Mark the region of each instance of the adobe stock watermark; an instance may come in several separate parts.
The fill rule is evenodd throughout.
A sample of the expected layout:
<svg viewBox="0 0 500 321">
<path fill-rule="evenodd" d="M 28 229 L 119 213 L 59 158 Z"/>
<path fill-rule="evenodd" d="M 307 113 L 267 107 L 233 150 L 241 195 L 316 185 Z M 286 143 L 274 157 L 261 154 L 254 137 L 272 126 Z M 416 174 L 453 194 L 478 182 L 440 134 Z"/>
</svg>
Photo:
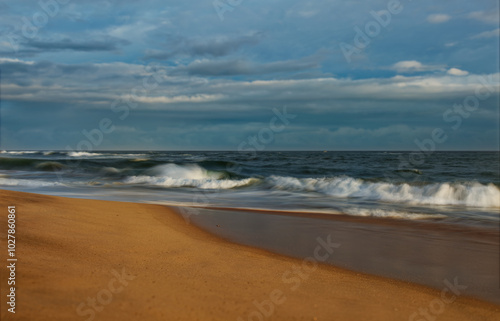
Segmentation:
<svg viewBox="0 0 500 321">
<path fill-rule="evenodd" d="M 437 317 L 445 312 L 446 306 L 454 302 L 462 293 L 462 292 L 468 288 L 468 286 L 459 284 L 456 276 L 452 283 L 446 279 L 443 282 L 445 286 L 440 293 L 440 297 L 436 298 L 429 303 L 428 307 L 423 307 L 419 308 L 417 312 L 412 313 L 409 317 L 408 321 L 433 321 L 437 319 Z"/>
<path fill-rule="evenodd" d="M 283 273 L 281 279 L 284 284 L 289 285 L 289 291 L 296 291 L 304 281 L 308 280 L 310 276 L 318 267 L 318 262 L 325 262 L 334 252 L 338 248 L 342 245 L 331 241 L 331 234 L 329 234 L 324 241 L 321 237 L 317 237 L 318 244 L 314 250 L 313 256 L 305 258 L 300 265 L 294 264 L 292 268 Z M 260 302 L 255 299 L 252 303 L 255 309 L 248 314 L 246 318 L 238 317 L 236 321 L 263 321 L 270 318 L 276 310 L 276 307 L 286 302 L 287 298 L 285 295 L 285 291 L 281 289 L 274 289 L 269 293 L 268 297 Z"/>
<path fill-rule="evenodd" d="M 26 17 L 21 17 L 22 25 L 20 28 L 20 32 L 12 32 L 7 35 L 8 42 L 14 52 L 18 52 L 20 43 L 25 39 L 30 40 L 34 39 L 38 34 L 40 29 L 44 28 L 48 24 L 50 19 L 58 15 L 60 11 L 60 5 L 67 5 L 71 0 L 41 0 L 37 2 L 40 9 L 32 15 L 31 19 Z"/>
<path fill-rule="evenodd" d="M 370 15 L 372 16 L 373 20 L 366 22 L 363 29 L 357 26 L 354 26 L 355 35 L 352 44 L 341 42 L 339 45 L 345 58 L 348 63 L 351 63 L 353 54 L 359 54 L 368 47 L 372 40 L 380 34 L 383 28 L 387 28 L 390 24 L 393 16 L 402 13 L 404 6 L 399 0 L 389 0 L 386 6 L 387 10 L 374 11 L 370 11 Z"/>
<path fill-rule="evenodd" d="M 287 106 L 284 106 L 281 111 L 276 108 L 271 109 L 274 115 L 270 120 L 267 126 L 263 127 L 255 134 L 248 137 L 238 145 L 238 152 L 247 154 L 250 153 L 250 157 L 254 158 L 257 157 L 257 152 L 265 150 L 267 146 L 274 142 L 275 135 L 284 131 L 290 124 L 292 119 L 294 119 L 298 116 L 295 114 L 288 113 Z M 194 195 L 191 207 L 180 207 L 178 210 L 188 224 L 190 221 L 189 216 L 196 215 L 200 212 L 196 207 L 203 207 L 210 204 L 210 199 L 213 199 L 219 193 L 211 193 L 203 191 Z M 227 164 L 226 167 L 226 171 L 238 174 L 241 174 L 242 168 L 238 165 Z"/>
<path fill-rule="evenodd" d="M 290 120 L 294 119 L 298 116 L 295 114 L 288 114 L 286 105 L 284 107 L 281 113 L 277 108 L 273 108 L 273 112 L 275 116 L 271 118 L 267 127 L 260 129 L 257 135 L 249 136 L 238 146 L 238 152 L 248 152 L 252 153 L 252 157 L 257 157 L 256 151 L 263 151 L 267 145 L 271 144 L 274 140 L 275 134 L 281 132 L 290 124 Z"/>
<path fill-rule="evenodd" d="M 116 130 L 115 124 L 117 120 L 123 121 L 129 117 L 130 111 L 137 108 L 140 100 L 148 95 L 160 85 L 164 80 L 166 73 L 165 67 L 155 63 L 145 66 L 145 71 L 149 74 L 143 78 L 141 84 L 130 89 L 129 94 L 121 96 L 113 101 L 110 106 L 111 112 L 116 115 L 114 120 L 110 118 L 105 117 L 99 120 L 96 127 L 89 130 L 83 129 L 81 132 L 85 138 L 81 139 L 76 145 L 76 149 L 69 145 L 65 148 L 68 153 L 68 161 L 75 162 L 77 166 L 81 160 L 80 158 L 73 158 L 70 156 L 74 153 L 77 157 L 79 152 L 92 152 L 103 143 L 105 136 L 110 134 Z M 57 171 L 60 182 L 62 179 L 61 174 Z"/>
<path fill-rule="evenodd" d="M 218 16 L 221 21 L 224 21 L 224 15 L 227 11 L 232 12 L 234 9 L 242 4 L 244 0 L 214 0 L 213 2 L 213 6 Z"/>
<path fill-rule="evenodd" d="M 131 281 L 135 279 L 136 277 L 125 272 L 125 268 L 124 267 L 120 273 L 114 269 L 110 272 L 114 277 L 108 282 L 107 287 L 101 290 L 93 297 L 89 297 L 84 301 L 79 304 L 76 309 L 77 316 L 86 317 L 85 321 L 91 321 L 95 319 L 97 313 L 103 311 L 103 309 L 113 301 L 114 295 L 121 293 L 129 283 Z"/>
<path fill-rule="evenodd" d="M 451 131 L 457 131 L 462 125 L 464 120 L 470 117 L 473 112 L 477 111 L 480 107 L 481 102 L 486 100 L 492 96 L 498 89 L 499 81 L 494 79 L 493 74 L 488 77 L 479 76 L 477 79 L 480 84 L 474 89 L 474 94 L 465 97 L 461 103 L 456 103 L 450 108 L 443 112 L 442 117 L 445 123 L 452 123 Z M 403 155 L 400 155 L 400 161 L 398 169 L 403 177 L 410 178 L 410 169 L 423 165 L 428 157 L 430 157 L 436 150 L 438 144 L 443 144 L 447 141 L 449 137 L 446 130 L 442 128 L 435 128 L 432 132 L 430 137 L 422 140 L 416 139 L 414 141 L 419 151 L 410 153 L 407 160 Z"/>
</svg>

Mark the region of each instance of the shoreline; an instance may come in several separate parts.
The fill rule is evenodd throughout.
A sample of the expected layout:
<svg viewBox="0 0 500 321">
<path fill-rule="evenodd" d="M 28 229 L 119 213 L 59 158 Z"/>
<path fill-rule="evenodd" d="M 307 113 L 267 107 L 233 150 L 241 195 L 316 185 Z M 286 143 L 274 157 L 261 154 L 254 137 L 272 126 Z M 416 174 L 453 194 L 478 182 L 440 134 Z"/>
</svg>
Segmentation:
<svg viewBox="0 0 500 321">
<path fill-rule="evenodd" d="M 89 318 L 92 311 L 101 320 L 125 320 L 141 318 L 149 320 L 165 318 L 184 320 L 202 319 L 235 320 L 246 320 L 255 315 L 273 310 L 270 316 L 273 320 L 328 320 L 335 318 L 346 320 L 405 320 L 434 302 L 445 302 L 443 310 L 438 314 L 440 320 L 494 320 L 500 316 L 500 306 L 462 295 L 447 303 L 442 299 L 442 291 L 411 283 L 351 271 L 341 268 L 320 264 L 308 270 L 303 260 L 277 255 L 265 250 L 228 242 L 195 226 L 187 224 L 181 216 L 164 206 L 148 204 L 76 199 L 0 190 L 0 202 L 3 208 L 15 204 L 18 212 L 17 236 L 18 240 L 19 279 L 18 316 L 31 320 L 60 320 Z M 90 308 L 86 300 L 93 297 L 104 300 L 102 293 L 113 293 L 111 299 L 98 306 L 102 310 Z M 106 291 L 117 277 L 118 270 L 122 277 L 123 289 L 117 293 Z M 1 245 L 6 249 L 6 213 L 0 223 Z M 2 298 L 6 296 L 6 268 L 1 270 L 2 280 Z M 10 318 L 5 309 L 1 309 L 2 320 Z M 83 315 L 77 313 L 78 306 Z"/>
<path fill-rule="evenodd" d="M 500 237 L 500 226 L 495 223 L 495 227 L 476 225 L 467 225 L 460 223 L 451 222 L 444 218 L 431 218 L 409 219 L 394 217 L 360 216 L 348 214 L 340 212 L 336 213 L 330 212 L 323 213 L 318 211 L 314 211 L 308 212 L 305 210 L 296 211 L 292 210 L 282 210 L 259 208 L 231 207 L 180 205 L 151 201 L 153 202 L 145 202 L 145 204 L 163 205 L 170 208 L 191 208 L 197 210 L 211 210 L 241 212 L 249 212 L 259 214 L 264 214 L 303 217 L 307 218 L 340 221 L 355 223 L 364 223 L 373 225 L 390 226 L 396 226 L 427 229 L 437 229 L 444 232 L 458 232 L 473 233 L 479 236 L 487 236 Z"/>
<path fill-rule="evenodd" d="M 350 270 L 428 286 L 437 289 L 441 289 L 443 280 L 457 278 L 468 285 L 465 294 L 495 303 L 500 305 L 500 280 L 498 266 L 499 233 L 497 230 L 425 221 L 413 221 L 372 217 L 361 217 L 346 215 L 308 215 L 303 213 L 276 211 L 247 211 L 240 209 L 233 210 L 229 209 L 197 208 L 198 215 L 189 215 L 189 220 L 204 229 L 229 241 L 265 249 L 278 254 L 304 259 L 314 251 L 316 237 L 330 235 L 343 245 L 342 250 L 330 257 L 324 263 Z"/>
</svg>

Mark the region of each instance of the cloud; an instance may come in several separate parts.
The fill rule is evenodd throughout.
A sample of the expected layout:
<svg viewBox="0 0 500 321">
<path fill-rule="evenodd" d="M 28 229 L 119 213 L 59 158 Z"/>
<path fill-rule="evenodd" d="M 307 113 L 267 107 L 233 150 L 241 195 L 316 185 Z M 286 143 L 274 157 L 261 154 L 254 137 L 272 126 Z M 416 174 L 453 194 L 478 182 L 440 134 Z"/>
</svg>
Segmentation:
<svg viewBox="0 0 500 321">
<path fill-rule="evenodd" d="M 409 148 L 416 134 L 426 137 L 422 127 L 444 126 L 435 109 L 444 110 L 451 107 L 453 101 L 461 101 L 468 95 L 474 93 L 480 83 L 475 74 L 459 77 L 443 74 L 356 79 L 327 77 L 310 79 L 238 80 L 224 78 L 207 81 L 203 78 L 171 75 L 174 67 L 166 67 L 166 79 L 158 87 L 145 94 L 138 91 L 134 101 L 138 105 L 130 110 L 130 124 L 144 133 L 140 136 L 151 141 L 140 146 L 162 145 L 162 137 L 175 137 L 177 148 L 233 147 L 226 137 L 245 137 L 259 129 L 262 122 L 273 116 L 272 109 L 287 105 L 289 113 L 298 114 L 297 125 L 302 122 L 302 129 L 289 127 L 289 148 L 311 148 L 310 141 L 317 141 L 318 147 L 327 142 L 345 140 L 346 147 L 367 148 L 375 144 L 383 148 L 394 142 L 391 138 L 392 133 L 401 140 L 397 148 Z M 112 102 L 121 97 L 125 98 L 131 94 L 131 89 L 143 85 L 143 77 L 149 74 L 143 65 L 124 63 L 105 63 L 65 64 L 23 61 L 18 59 L 1 59 L 0 68 L 11 66 L 2 88 L 3 99 L 8 104 L 15 105 L 3 119 L 12 123 L 3 129 L 6 138 L 16 134 L 18 124 L 13 120 L 23 116 L 24 128 L 38 128 L 37 123 L 50 124 L 55 128 L 41 131 L 73 145 L 79 141 L 82 129 L 90 129 L 100 117 L 112 118 L 120 126 L 118 116 L 110 108 Z M 134 133 L 119 133 L 106 138 L 106 147 L 119 148 L 131 148 L 130 142 L 138 138 Z M 493 95 L 498 96 L 499 75 L 484 76 L 492 85 Z M 495 109 L 482 102 L 480 110 L 474 114 L 474 120 Z M 21 140 L 33 144 L 42 135 L 26 134 Z M 30 85 L 22 86 L 14 83 L 20 79 L 31 79 Z M 75 133 L 71 135 L 49 134 L 61 132 L 61 126 Z M 157 135 L 155 128 L 168 128 L 168 135 Z M 78 114 L 77 119 L 57 116 L 66 114 Z M 173 144 L 170 139 L 164 143 Z"/>
<path fill-rule="evenodd" d="M 427 21 L 431 23 L 436 24 L 443 23 L 449 21 L 451 18 L 452 17 L 446 14 L 431 14 L 427 17 Z"/>
<path fill-rule="evenodd" d="M 69 38 L 65 38 L 60 40 L 52 41 L 30 41 L 24 44 L 27 48 L 28 47 L 40 50 L 41 52 L 46 51 L 50 51 L 67 50 L 87 52 L 94 51 L 112 51 L 117 50 L 119 46 L 131 44 L 129 41 L 112 37 L 107 37 L 102 40 L 97 40 L 75 41 Z"/>
<path fill-rule="evenodd" d="M 24 61 L 19 59 L 5 58 L 0 58 L 0 64 L 9 64 L 7 63 L 16 64 L 23 64 L 32 65 L 35 63 L 32 61 Z"/>
<path fill-rule="evenodd" d="M 483 38 L 500 37 L 500 28 L 498 28 L 490 31 L 486 31 L 473 36 L 472 38 L 474 39 Z"/>
<path fill-rule="evenodd" d="M 455 68 L 452 68 L 447 71 L 447 74 L 455 76 L 465 76 L 469 74 L 469 72 Z"/>
<path fill-rule="evenodd" d="M 411 60 L 407 61 L 402 61 L 395 63 L 392 67 L 392 69 L 396 70 L 397 72 L 404 73 L 421 72 L 425 71 L 442 70 L 444 66 L 434 65 L 425 65 L 418 61 L 414 60 Z"/>
<path fill-rule="evenodd" d="M 8 50 L 0 51 L 0 55 L 19 57 L 32 57 L 44 53 L 64 51 L 89 52 L 111 52 L 119 50 L 123 46 L 131 44 L 128 40 L 121 39 L 113 37 L 107 36 L 106 37 L 96 38 L 88 40 L 74 40 L 70 38 L 64 38 L 56 40 L 40 39 L 35 38 L 34 40 L 25 39 L 17 44 L 18 47 L 16 51 L 13 50 L 11 45 L 7 43 L 8 46 L 2 46 Z"/>
<path fill-rule="evenodd" d="M 201 56 L 220 57 L 225 56 L 238 50 L 243 47 L 257 44 L 262 36 L 262 33 L 253 33 L 255 34 L 245 36 L 230 38 L 225 36 L 214 38 L 208 40 L 204 39 L 183 39 L 173 46 L 175 48 L 168 51 L 158 50 L 147 50 L 144 59 L 148 59 L 167 60 L 179 56 L 197 57 Z"/>
<path fill-rule="evenodd" d="M 365 33 L 367 24 L 375 21 L 370 13 L 386 10 L 387 1 L 375 1 L 368 7 L 359 1 L 322 0 L 258 2 L 248 1 L 225 14 L 225 22 L 220 21 L 210 0 L 202 2 L 148 0 L 141 2 L 118 0 L 74 2 L 60 7 L 60 13 L 41 28 L 35 38 L 29 40 L 22 34 L 23 16 L 32 21 L 33 14 L 41 9 L 28 0 L 10 1 L 0 20 L 0 65 L 2 73 L 2 140 L 18 148 L 26 146 L 65 147 L 64 141 L 74 145 L 81 139 L 81 129 L 90 130 L 100 118 L 118 116 L 109 107 L 115 99 L 132 95 L 131 90 L 141 86 L 148 73 L 145 66 L 149 60 L 157 61 L 165 70 L 161 84 L 145 94 L 138 90 L 137 108 L 132 109 L 125 125 L 137 128 L 143 136 L 161 148 L 168 148 L 173 140 L 181 148 L 218 146 L 229 148 L 227 137 L 245 137 L 271 117 L 273 109 L 288 105 L 291 113 L 297 113 L 297 127 L 290 127 L 290 133 L 302 125 L 303 132 L 290 134 L 289 148 L 309 148 L 317 138 L 319 147 L 335 143 L 335 139 L 346 137 L 344 146 L 369 149 L 372 143 L 388 148 L 392 140 L 389 136 L 379 140 L 377 130 L 398 124 L 405 125 L 394 136 L 408 138 L 400 143 L 403 148 L 410 148 L 418 130 L 427 126 L 443 127 L 451 124 L 444 123 L 440 113 L 475 92 L 480 74 L 487 78 L 498 58 L 498 46 L 495 38 L 498 20 L 498 2 L 465 0 L 441 1 L 438 8 L 433 0 L 420 0 L 420 10 L 393 15 L 389 26 L 382 26 L 378 37 L 370 37 L 370 44 L 348 65 L 338 45 L 339 40 L 355 45 L 363 41 L 354 28 L 358 27 Z M 489 147 L 498 145 L 498 90 L 496 86 L 489 101 L 481 101 L 481 107 L 462 123 L 461 133 L 476 140 L 488 136 Z M 134 132 L 127 136 L 110 135 L 105 138 L 111 148 L 131 148 Z M 28 134 L 16 136 L 17 130 L 41 127 L 54 143 L 42 140 L 43 135 Z M 446 23 L 432 24 L 426 20 L 430 14 L 447 14 L 452 17 Z M 466 149 L 477 146 L 455 138 L 457 146 Z M 160 135 L 153 132 L 157 126 L 168 128 L 168 134 Z M 356 133 L 364 129 L 361 141 L 348 135 L 349 131 Z M 333 132 L 342 127 L 337 136 L 322 136 L 321 130 Z M 17 53 L 10 46 L 11 34 L 19 46 Z M 136 147 L 147 148 L 152 145 L 137 140 Z M 480 134 L 468 131 L 469 124 L 474 124 Z M 75 133 L 68 137 L 61 128 Z"/>
<path fill-rule="evenodd" d="M 290 2 L 291 6 L 287 8 L 285 12 L 286 16 L 296 20 L 296 18 L 303 19 L 308 19 L 319 15 L 325 11 L 325 2 L 321 0 L 309 0 L 307 1 L 299 1 L 294 4 L 294 2 Z"/>
<path fill-rule="evenodd" d="M 224 97 L 221 95 L 196 95 L 192 96 L 180 96 L 168 97 L 164 96 L 144 97 L 140 97 L 136 98 L 137 101 L 143 103 L 160 103 L 164 104 L 179 103 L 200 103 L 219 100 Z"/>
<path fill-rule="evenodd" d="M 319 64 L 314 57 L 304 58 L 305 59 L 273 62 L 267 63 L 255 63 L 244 59 L 224 60 L 197 60 L 186 66 L 177 67 L 177 71 L 184 71 L 191 75 L 206 76 L 225 76 L 248 75 L 258 75 L 274 73 L 295 72 L 311 69 L 318 68 Z"/>
<path fill-rule="evenodd" d="M 406 125 L 392 125 L 385 127 L 381 128 L 369 129 L 364 128 L 342 127 L 339 128 L 331 134 L 337 138 L 347 138 L 363 136 L 366 138 L 373 137 L 378 137 L 400 135 L 404 134 L 410 136 L 412 135 L 410 133 L 417 131 L 415 129 L 410 127 Z M 422 130 L 419 130 L 419 134 L 422 134 Z"/>
<path fill-rule="evenodd" d="M 470 75 L 456 68 L 450 69 L 447 74 L 435 74 L 419 76 L 397 76 L 390 78 L 373 78 L 357 79 L 328 77 L 305 79 L 246 80 L 220 79 L 209 80 L 194 76 L 178 75 L 174 73 L 177 67 L 165 67 L 166 71 L 161 85 L 136 99 L 143 109 L 160 110 L 174 110 L 182 104 L 183 108 L 190 104 L 194 109 L 215 111 L 238 107 L 248 109 L 287 104 L 303 104 L 303 109 L 310 104 L 328 109 L 335 108 L 348 112 L 356 109 L 346 109 L 344 104 L 339 102 L 352 101 L 358 110 L 364 102 L 387 101 L 414 101 L 442 99 L 463 99 L 464 94 L 473 93 L 479 83 L 476 75 Z M 23 102 L 72 103 L 89 107 L 109 109 L 109 105 L 118 97 L 130 95 L 131 89 L 142 85 L 144 77 L 151 75 L 143 65 L 121 63 L 77 64 L 59 64 L 48 62 L 39 62 L 33 63 L 15 59 L 3 58 L 0 62 L 0 67 L 5 75 L 2 94 L 4 100 Z M 285 62 L 275 62 L 273 68 L 265 64 L 255 67 L 273 70 L 283 70 L 274 66 L 293 66 L 297 63 Z M 497 73 L 491 76 L 491 82 L 496 84 L 500 81 Z M 368 105 L 362 108 L 371 109 Z"/>
<path fill-rule="evenodd" d="M 468 16 L 468 18 L 477 20 L 485 23 L 498 25 L 500 20 L 499 17 L 498 7 L 494 9 L 487 11 L 477 11 L 471 12 Z"/>
</svg>

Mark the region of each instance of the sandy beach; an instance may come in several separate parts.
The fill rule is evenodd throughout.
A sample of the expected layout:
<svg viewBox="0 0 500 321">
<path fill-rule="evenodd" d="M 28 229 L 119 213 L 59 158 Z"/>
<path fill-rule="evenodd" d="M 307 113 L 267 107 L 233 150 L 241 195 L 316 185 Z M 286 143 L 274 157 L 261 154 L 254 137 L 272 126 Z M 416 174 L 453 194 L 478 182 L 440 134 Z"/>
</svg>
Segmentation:
<svg viewBox="0 0 500 321">
<path fill-rule="evenodd" d="M 322 239 L 308 261 L 277 255 L 263 250 L 228 242 L 187 223 L 183 218 L 165 206 L 56 197 L 1 190 L 0 195 L 2 214 L 0 224 L 2 258 L 5 264 L 7 253 L 7 206 L 16 206 L 16 249 L 17 253 L 16 286 L 16 315 L 9 313 L 6 305 L 8 269 L 1 268 L 1 320 L 462 320 L 499 320 L 500 306 L 485 302 L 460 294 L 460 285 L 444 284 L 442 291 L 415 284 L 359 273 L 321 264 L 321 258 L 336 254 L 335 240 Z"/>
</svg>

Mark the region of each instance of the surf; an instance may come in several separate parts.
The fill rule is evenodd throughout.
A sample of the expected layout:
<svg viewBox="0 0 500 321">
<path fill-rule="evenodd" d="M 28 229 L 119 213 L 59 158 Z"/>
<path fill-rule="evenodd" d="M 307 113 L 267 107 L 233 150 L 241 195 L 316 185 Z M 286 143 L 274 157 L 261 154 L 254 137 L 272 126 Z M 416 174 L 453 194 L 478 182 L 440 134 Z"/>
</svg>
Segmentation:
<svg viewBox="0 0 500 321">
<path fill-rule="evenodd" d="M 374 182 L 369 182 L 362 179 L 345 176 L 326 178 L 299 178 L 291 177 L 271 176 L 265 180 L 270 184 L 272 188 L 304 191 L 322 193 L 333 197 L 344 198 L 353 198 L 398 203 L 402 203 L 418 205 L 460 205 L 473 207 L 500 208 L 500 189 L 493 184 L 483 184 L 476 182 L 465 182 L 461 183 L 455 182 L 433 183 L 414 185 L 407 183 Z"/>
</svg>

